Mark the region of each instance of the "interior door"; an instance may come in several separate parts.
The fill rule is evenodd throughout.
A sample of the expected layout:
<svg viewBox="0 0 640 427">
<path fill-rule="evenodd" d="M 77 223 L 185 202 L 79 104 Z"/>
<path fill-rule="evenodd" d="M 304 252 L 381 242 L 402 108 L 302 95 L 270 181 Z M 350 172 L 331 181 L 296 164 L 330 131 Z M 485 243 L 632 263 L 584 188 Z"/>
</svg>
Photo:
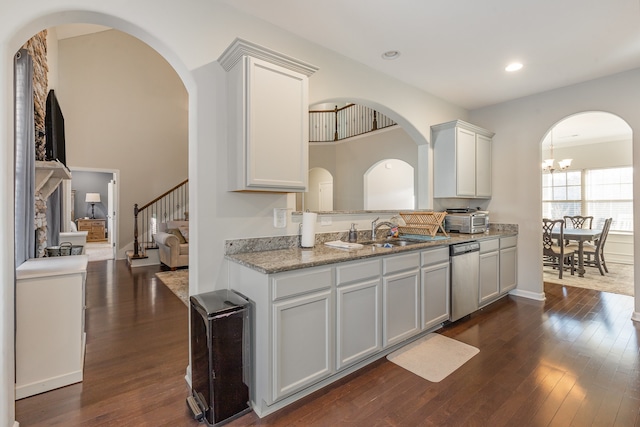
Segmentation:
<svg viewBox="0 0 640 427">
<path fill-rule="evenodd" d="M 319 182 L 319 211 L 333 211 L 333 182 Z"/>
<path fill-rule="evenodd" d="M 116 182 L 113 178 L 108 184 L 107 220 L 108 228 L 108 240 L 112 248 L 113 254 L 113 259 L 116 259 L 117 237 L 117 189 Z"/>
</svg>

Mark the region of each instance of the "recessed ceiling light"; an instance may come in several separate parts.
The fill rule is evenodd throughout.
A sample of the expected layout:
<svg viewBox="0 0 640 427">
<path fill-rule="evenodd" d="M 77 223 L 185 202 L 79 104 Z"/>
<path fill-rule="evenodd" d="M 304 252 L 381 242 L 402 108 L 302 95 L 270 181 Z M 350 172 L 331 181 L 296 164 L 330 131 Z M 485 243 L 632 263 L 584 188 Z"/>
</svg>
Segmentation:
<svg viewBox="0 0 640 427">
<path fill-rule="evenodd" d="M 519 70 L 523 68 L 523 64 L 518 62 L 514 62 L 506 66 L 505 71 L 510 72 L 518 71 Z"/>
<path fill-rule="evenodd" d="M 387 51 L 382 54 L 382 58 L 386 60 L 391 60 L 396 59 L 400 56 L 400 52 L 395 50 L 389 50 L 391 51 Z"/>
</svg>

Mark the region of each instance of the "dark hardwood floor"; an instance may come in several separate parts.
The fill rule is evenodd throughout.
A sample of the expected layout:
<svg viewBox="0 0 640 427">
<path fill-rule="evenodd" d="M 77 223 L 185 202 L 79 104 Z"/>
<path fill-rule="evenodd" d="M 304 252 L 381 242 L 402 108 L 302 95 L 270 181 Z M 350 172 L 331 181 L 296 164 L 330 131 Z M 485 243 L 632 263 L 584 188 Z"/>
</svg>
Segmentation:
<svg viewBox="0 0 640 427">
<path fill-rule="evenodd" d="M 270 425 L 275 426 L 587 426 L 640 426 L 640 325 L 631 321 L 634 298 L 590 290 L 545 284 L 547 301 L 543 303 L 515 297 L 507 297 L 468 318 L 443 328 L 440 333 L 478 347 L 481 352 L 440 383 L 430 383 L 383 359 L 280 411 L 260 419 L 252 413 L 232 422 L 230 426 Z M 197 426 L 184 404 L 188 389 L 184 379 L 188 356 L 188 308 L 153 276 L 157 268 L 149 267 L 130 270 L 123 261 L 90 262 L 87 284 L 87 347 L 84 382 L 15 402 L 20 426 Z"/>
</svg>

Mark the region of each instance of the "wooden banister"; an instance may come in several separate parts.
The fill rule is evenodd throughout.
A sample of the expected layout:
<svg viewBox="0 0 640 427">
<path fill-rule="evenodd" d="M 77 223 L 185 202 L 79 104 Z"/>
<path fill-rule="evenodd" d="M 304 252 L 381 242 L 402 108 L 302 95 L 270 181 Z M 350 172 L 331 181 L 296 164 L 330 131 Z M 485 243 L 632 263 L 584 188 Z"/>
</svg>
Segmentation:
<svg viewBox="0 0 640 427">
<path fill-rule="evenodd" d="M 157 229 L 158 222 L 162 222 L 179 219 L 184 220 L 188 220 L 188 213 L 187 211 L 189 195 L 188 186 L 188 178 L 140 207 L 136 203 L 134 206 L 134 245 L 133 258 L 142 258 L 145 256 L 140 253 L 140 248 L 141 244 L 140 239 L 142 230 L 143 243 L 146 248 L 155 247 L 155 243 L 153 243 L 153 236 Z M 139 220 L 141 216 L 143 225 L 141 231 L 139 228 Z M 149 246 L 152 242 L 153 246 Z"/>
</svg>

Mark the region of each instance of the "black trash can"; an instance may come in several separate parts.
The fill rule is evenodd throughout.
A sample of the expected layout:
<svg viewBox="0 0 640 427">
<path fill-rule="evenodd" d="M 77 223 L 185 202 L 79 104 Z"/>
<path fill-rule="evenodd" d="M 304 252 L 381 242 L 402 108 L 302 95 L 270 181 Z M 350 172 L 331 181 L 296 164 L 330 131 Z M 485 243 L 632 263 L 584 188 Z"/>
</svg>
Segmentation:
<svg viewBox="0 0 640 427">
<path fill-rule="evenodd" d="M 219 290 L 190 297 L 192 395 L 187 401 L 196 419 L 206 422 L 210 426 L 220 426 L 250 411 L 251 363 L 250 335 L 251 319 L 251 306 L 248 300 L 232 290 Z"/>
</svg>

